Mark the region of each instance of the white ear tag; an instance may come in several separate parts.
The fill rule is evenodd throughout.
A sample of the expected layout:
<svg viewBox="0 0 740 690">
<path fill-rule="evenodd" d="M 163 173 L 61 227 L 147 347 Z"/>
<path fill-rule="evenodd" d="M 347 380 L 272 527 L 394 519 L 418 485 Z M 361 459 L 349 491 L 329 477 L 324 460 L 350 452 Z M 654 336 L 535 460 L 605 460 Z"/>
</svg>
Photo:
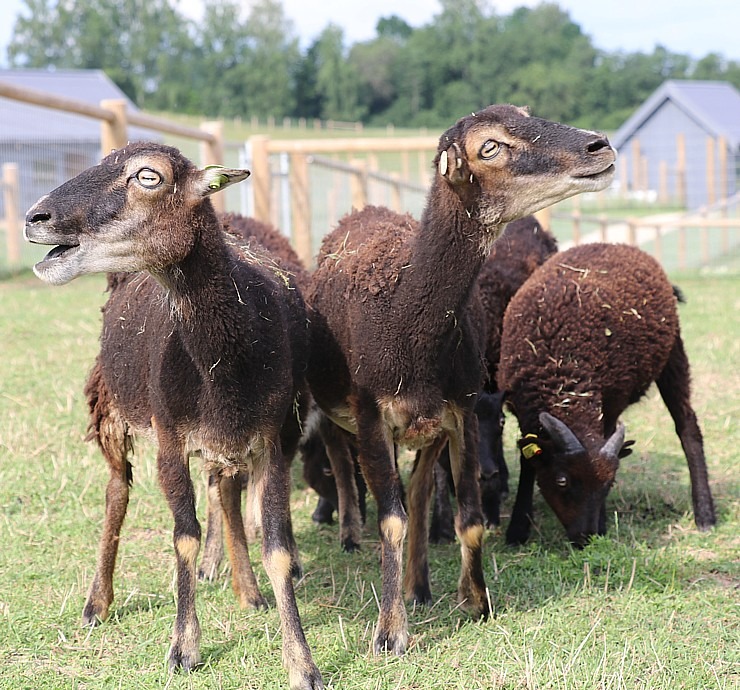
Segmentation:
<svg viewBox="0 0 740 690">
<path fill-rule="evenodd" d="M 446 173 L 448 168 L 448 156 L 447 151 L 443 151 L 440 156 L 439 163 L 439 172 L 443 177 Z"/>
</svg>

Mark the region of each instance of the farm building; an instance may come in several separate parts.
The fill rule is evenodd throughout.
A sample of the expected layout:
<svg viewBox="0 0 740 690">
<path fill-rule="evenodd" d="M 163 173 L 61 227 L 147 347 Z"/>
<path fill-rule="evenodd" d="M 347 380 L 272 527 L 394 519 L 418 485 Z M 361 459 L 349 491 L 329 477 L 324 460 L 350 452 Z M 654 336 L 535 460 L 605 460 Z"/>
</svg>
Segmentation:
<svg viewBox="0 0 740 690">
<path fill-rule="evenodd" d="M 647 195 L 663 202 L 676 202 L 690 209 L 713 204 L 731 196 L 740 189 L 740 92 L 728 82 L 668 80 L 656 90 L 617 131 L 611 140 L 620 153 L 620 182 L 623 189 L 634 195 Z"/>
<path fill-rule="evenodd" d="M 100 125 L 98 120 L 70 113 L 50 109 L 0 97 L 0 164 L 17 163 L 19 171 L 20 209 L 24 210 L 34 203 L 39 197 L 102 159 Z M 20 69 L 16 70 L 0 70 L 0 82 L 98 105 L 104 99 L 124 99 L 130 111 L 138 109 L 101 70 L 52 70 Z M 159 135 L 149 130 L 131 127 L 130 139 L 162 139 Z M 4 216 L 3 201 L 0 194 L 0 219 Z"/>
</svg>

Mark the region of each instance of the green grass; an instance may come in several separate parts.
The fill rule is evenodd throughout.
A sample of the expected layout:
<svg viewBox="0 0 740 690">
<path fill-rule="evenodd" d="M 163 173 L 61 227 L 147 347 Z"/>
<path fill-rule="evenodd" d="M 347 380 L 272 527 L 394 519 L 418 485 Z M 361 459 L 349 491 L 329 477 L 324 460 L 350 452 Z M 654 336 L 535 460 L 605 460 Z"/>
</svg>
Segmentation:
<svg viewBox="0 0 740 690">
<path fill-rule="evenodd" d="M 360 554 L 341 554 L 336 526 L 316 528 L 309 520 L 315 498 L 299 481 L 300 467 L 294 467 L 293 516 L 306 574 L 296 589 L 306 634 L 328 687 L 347 689 L 616 689 L 737 688 L 740 684 L 740 581 L 739 448 L 740 275 L 736 265 L 729 275 L 688 273 L 673 277 L 689 299 L 681 308 L 682 327 L 693 371 L 695 407 L 704 431 L 710 475 L 720 522 L 712 533 L 699 533 L 693 526 L 686 463 L 667 412 L 655 392 L 624 415 L 629 437 L 637 439 L 636 452 L 624 461 L 608 503 L 611 515 L 608 535 L 575 552 L 566 545 L 562 529 L 538 499 L 538 527 L 529 546 L 507 549 L 500 533 L 488 535 L 485 550 L 485 572 L 497 616 L 487 622 L 472 622 L 455 607 L 459 554 L 457 546 L 430 547 L 434 606 L 409 611 L 410 647 L 404 658 L 376 658 L 369 652 L 377 611 L 373 589 L 379 592 L 378 544 L 372 511 Z M 236 605 L 225 572 L 217 582 L 198 586 L 204 667 L 189 675 L 168 675 L 165 659 L 175 612 L 170 515 L 157 486 L 153 448 L 141 443 L 134 458 L 134 487 L 119 554 L 111 619 L 93 631 L 79 628 L 80 613 L 93 571 L 103 512 L 107 468 L 94 446 L 84 443 L 86 415 L 82 386 L 96 351 L 105 279 L 92 276 L 52 289 L 26 273 L 0 283 L 0 326 L 2 353 L 0 389 L 0 688 L 267 689 L 285 687 L 277 612 L 240 611 Z M 192 463 L 200 518 L 204 519 L 205 484 L 198 461 Z M 251 551 L 263 592 L 274 602 L 255 545 Z M 515 424 L 509 421 L 506 432 L 507 457 L 514 458 Z"/>
</svg>

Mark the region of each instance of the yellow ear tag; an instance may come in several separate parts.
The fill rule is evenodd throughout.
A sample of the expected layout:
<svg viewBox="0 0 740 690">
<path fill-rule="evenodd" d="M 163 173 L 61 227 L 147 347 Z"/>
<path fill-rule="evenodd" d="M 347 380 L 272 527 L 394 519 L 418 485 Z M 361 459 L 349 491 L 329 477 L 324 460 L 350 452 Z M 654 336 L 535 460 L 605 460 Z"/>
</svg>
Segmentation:
<svg viewBox="0 0 740 690">
<path fill-rule="evenodd" d="M 228 183 L 229 179 L 227 175 L 218 175 L 208 184 L 209 188 L 215 190 L 220 189 L 221 186 Z M 225 166 L 213 164 L 205 166 L 205 170 L 222 168 Z"/>
<path fill-rule="evenodd" d="M 527 459 L 531 459 L 536 456 L 542 454 L 543 451 L 539 445 L 533 441 L 525 445 L 521 449 L 522 455 Z M 537 436 L 534 434 L 526 434 L 523 439 L 537 439 Z"/>
</svg>

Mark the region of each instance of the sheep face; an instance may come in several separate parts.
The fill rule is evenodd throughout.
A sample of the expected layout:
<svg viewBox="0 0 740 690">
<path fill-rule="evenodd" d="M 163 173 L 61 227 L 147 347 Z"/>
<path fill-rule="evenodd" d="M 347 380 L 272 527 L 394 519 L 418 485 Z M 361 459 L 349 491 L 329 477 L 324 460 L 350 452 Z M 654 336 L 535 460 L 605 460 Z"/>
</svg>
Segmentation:
<svg viewBox="0 0 740 690">
<path fill-rule="evenodd" d="M 616 153 L 604 135 L 529 116 L 525 109 L 507 105 L 495 105 L 460 120 L 441 137 L 435 162 L 439 173 L 456 191 L 468 211 L 475 212 L 483 226 L 493 227 L 529 214 L 576 194 L 604 190 L 613 179 Z"/>
<path fill-rule="evenodd" d="M 198 213 L 214 213 L 211 204 L 205 200 L 207 196 L 247 177 L 250 171 L 210 167 L 200 171 L 174 148 L 152 143 L 139 143 L 111 153 L 102 162 L 63 184 L 39 200 L 27 213 L 24 234 L 29 242 L 45 245 L 56 245 L 33 270 L 40 279 L 55 285 L 64 284 L 86 273 L 150 270 L 155 273 L 183 259 L 197 240 Z"/>
<path fill-rule="evenodd" d="M 542 494 L 565 528 L 569 539 L 575 546 L 583 547 L 592 535 L 605 533 L 605 499 L 614 481 L 619 464 L 619 457 L 624 441 L 624 427 L 620 423 L 616 430 L 602 446 L 589 450 L 578 439 L 565 423 L 546 413 L 541 413 L 540 421 L 547 434 L 549 443 L 543 443 L 540 455 L 529 455 L 535 464 L 536 480 Z M 527 444 L 533 441 L 525 438 L 522 442 L 522 452 L 527 457 Z"/>
</svg>

